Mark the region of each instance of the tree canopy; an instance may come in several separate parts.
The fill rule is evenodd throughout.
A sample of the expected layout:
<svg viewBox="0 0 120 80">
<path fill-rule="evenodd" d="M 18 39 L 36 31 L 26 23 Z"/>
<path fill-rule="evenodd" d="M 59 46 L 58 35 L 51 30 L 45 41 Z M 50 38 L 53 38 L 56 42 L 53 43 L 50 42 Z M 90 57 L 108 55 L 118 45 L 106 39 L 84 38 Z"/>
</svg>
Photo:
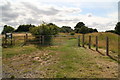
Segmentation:
<svg viewBox="0 0 120 80">
<path fill-rule="evenodd" d="M 50 24 L 43 23 L 45 24 L 42 24 L 38 26 L 31 28 L 30 27 L 30 31 L 32 34 L 33 35 L 37 38 L 36 39 L 40 37 L 41 36 L 36 36 L 39 35 L 44 36 L 44 44 L 48 45 L 49 44 L 50 45 L 51 44 L 52 36 L 50 35 L 56 35 L 58 33 L 58 29 L 59 29 L 55 24 L 49 23 Z"/>
<path fill-rule="evenodd" d="M 42 24 L 38 26 L 31 28 L 30 27 L 30 32 L 34 35 L 54 35 L 58 33 L 58 27 L 54 24 L 48 23 L 50 24 Z"/>
<path fill-rule="evenodd" d="M 116 25 L 115 29 L 116 33 L 120 35 L 120 23 L 119 21 Z"/>
<path fill-rule="evenodd" d="M 2 34 L 14 32 L 15 29 L 13 27 L 6 25 L 4 25 L 4 30 L 3 28 Z"/>
<path fill-rule="evenodd" d="M 67 33 L 69 33 L 73 31 L 73 29 L 71 27 L 67 26 L 62 26 L 60 30 L 60 32 Z"/>
<path fill-rule="evenodd" d="M 15 32 L 28 32 L 29 30 L 29 28 L 34 27 L 35 27 L 35 25 L 27 24 L 25 25 L 24 23 L 23 25 L 19 25 L 19 26 Z"/>
<path fill-rule="evenodd" d="M 78 22 L 74 28 L 76 29 L 74 30 L 76 33 L 80 33 L 84 34 L 87 33 L 98 32 L 97 29 L 87 28 L 89 27 L 85 26 L 86 25 L 82 22 Z"/>
</svg>

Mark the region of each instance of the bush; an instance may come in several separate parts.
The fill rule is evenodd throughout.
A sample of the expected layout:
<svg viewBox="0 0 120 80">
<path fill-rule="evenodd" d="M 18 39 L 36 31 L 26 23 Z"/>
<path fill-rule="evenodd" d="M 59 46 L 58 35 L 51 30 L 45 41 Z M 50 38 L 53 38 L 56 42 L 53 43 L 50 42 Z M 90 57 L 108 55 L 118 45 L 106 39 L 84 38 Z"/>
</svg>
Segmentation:
<svg viewBox="0 0 120 80">
<path fill-rule="evenodd" d="M 50 44 L 49 45 L 51 44 L 52 36 L 52 35 L 56 35 L 58 32 L 58 27 L 56 25 L 52 24 L 42 24 L 36 27 L 30 28 L 30 31 L 32 34 L 33 35 L 37 38 L 35 39 L 40 38 L 40 34 L 42 36 L 44 36 L 44 44 L 46 45 Z"/>
<path fill-rule="evenodd" d="M 70 35 L 75 35 L 75 33 L 73 32 L 71 32 Z"/>
</svg>

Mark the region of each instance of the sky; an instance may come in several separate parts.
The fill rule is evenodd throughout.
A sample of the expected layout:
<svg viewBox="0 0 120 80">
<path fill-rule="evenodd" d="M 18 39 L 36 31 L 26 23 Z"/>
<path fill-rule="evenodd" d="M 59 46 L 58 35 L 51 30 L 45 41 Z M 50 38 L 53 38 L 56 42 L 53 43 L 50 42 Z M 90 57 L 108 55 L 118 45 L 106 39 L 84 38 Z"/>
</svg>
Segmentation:
<svg viewBox="0 0 120 80">
<path fill-rule="evenodd" d="M 86 26 L 90 27 L 95 29 L 95 28 L 99 31 L 113 30 L 114 29 L 116 24 L 118 21 L 118 1 L 120 0 L 0 0 L 0 33 L 2 30 L 4 25 L 9 25 L 15 28 L 16 28 L 20 25 L 25 24 L 31 24 L 38 25 L 42 24 L 43 21 L 47 23 L 53 23 L 60 27 L 65 26 L 69 26 L 72 28 L 74 28 L 77 23 L 80 22 L 84 22 Z"/>
</svg>

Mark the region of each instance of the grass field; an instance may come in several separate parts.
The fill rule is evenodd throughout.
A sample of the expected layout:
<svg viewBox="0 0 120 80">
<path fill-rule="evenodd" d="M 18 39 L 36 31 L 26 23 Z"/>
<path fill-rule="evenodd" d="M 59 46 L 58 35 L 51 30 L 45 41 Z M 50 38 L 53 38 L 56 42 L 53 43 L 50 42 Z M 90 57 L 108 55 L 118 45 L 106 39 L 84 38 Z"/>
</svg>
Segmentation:
<svg viewBox="0 0 120 80">
<path fill-rule="evenodd" d="M 30 45 L 26 45 L 22 47 L 20 46 L 16 46 L 8 48 L 3 48 L 3 77 L 13 77 L 13 76 L 17 78 L 65 78 L 63 77 L 72 78 L 114 78 L 118 77 L 118 62 L 112 59 L 108 56 L 104 56 L 97 52 L 86 48 L 78 47 L 77 44 L 77 39 L 73 39 L 75 38 L 71 39 L 64 39 L 66 40 L 62 42 L 61 45 L 45 46 Z M 94 36 L 99 34 L 95 33 Z M 113 41 L 112 45 L 114 43 Z M 102 47 L 103 49 L 105 48 L 103 47 Z M 115 37 L 114 39 L 116 40 Z M 62 35 L 64 35 L 63 33 Z M 87 35 L 89 35 L 88 33 Z"/>
</svg>

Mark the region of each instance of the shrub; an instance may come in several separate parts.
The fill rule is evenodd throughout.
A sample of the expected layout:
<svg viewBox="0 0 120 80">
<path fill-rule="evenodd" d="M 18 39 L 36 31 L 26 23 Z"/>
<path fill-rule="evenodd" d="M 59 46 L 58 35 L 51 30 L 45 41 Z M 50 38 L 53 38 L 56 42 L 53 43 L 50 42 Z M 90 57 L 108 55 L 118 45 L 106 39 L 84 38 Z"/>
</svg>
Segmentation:
<svg viewBox="0 0 120 80">
<path fill-rule="evenodd" d="M 71 32 L 70 35 L 75 35 L 75 33 L 73 32 Z"/>
<path fill-rule="evenodd" d="M 52 24 L 42 24 L 36 27 L 30 28 L 30 31 L 32 34 L 33 35 L 37 38 L 35 39 L 40 38 L 40 34 L 42 36 L 44 36 L 44 44 L 46 45 L 51 44 L 52 36 L 52 35 L 56 35 L 58 32 L 58 27 L 56 25 Z"/>
</svg>

